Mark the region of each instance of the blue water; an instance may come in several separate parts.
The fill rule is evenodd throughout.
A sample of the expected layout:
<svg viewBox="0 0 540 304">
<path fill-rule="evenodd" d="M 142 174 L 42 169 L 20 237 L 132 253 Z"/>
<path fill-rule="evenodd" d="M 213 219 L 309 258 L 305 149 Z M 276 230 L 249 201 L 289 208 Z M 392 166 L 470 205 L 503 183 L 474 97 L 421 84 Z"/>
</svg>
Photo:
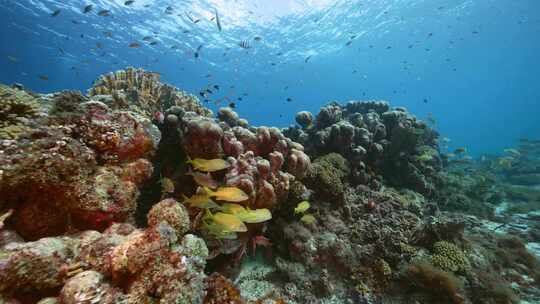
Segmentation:
<svg viewBox="0 0 540 304">
<path fill-rule="evenodd" d="M 0 83 L 16 83 L 38 92 L 52 92 L 65 89 L 87 90 L 100 74 L 132 66 L 160 72 L 164 81 L 195 94 L 209 85 L 219 84 L 220 90 L 211 96 L 209 106 L 214 109 L 228 104 L 227 97 L 237 104 L 237 111 L 253 124 L 285 127 L 294 122 L 294 114 L 300 110 L 317 111 L 320 106 L 332 100 L 370 99 L 387 100 L 396 106 L 404 106 L 420 118 L 434 117 L 440 134 L 451 139 L 451 148 L 464 146 L 475 155 L 501 152 L 503 148 L 513 146 L 520 137 L 539 137 L 540 131 L 540 2 L 536 0 L 505 1 L 501 0 L 438 1 L 434 0 L 384 1 L 380 0 L 348 1 L 316 0 L 229 1 L 223 0 L 189 1 L 165 1 L 137 0 L 129 7 L 119 0 L 75 1 L 0 0 Z M 214 7 L 219 12 L 223 31 L 218 31 L 214 18 Z M 91 12 L 83 15 L 82 8 L 90 3 L 94 6 Z M 244 39 L 252 47 L 246 50 L 237 45 Z M 101 9 L 110 10 L 110 17 L 98 16 Z M 152 36 L 155 46 L 143 40 L 143 36 Z M 141 48 L 128 48 L 129 44 L 137 40 Z M 50 15 L 57 9 L 61 11 L 55 18 Z M 193 55 L 201 44 L 198 59 Z M 48 80 L 39 79 L 39 75 L 46 75 Z"/>
</svg>

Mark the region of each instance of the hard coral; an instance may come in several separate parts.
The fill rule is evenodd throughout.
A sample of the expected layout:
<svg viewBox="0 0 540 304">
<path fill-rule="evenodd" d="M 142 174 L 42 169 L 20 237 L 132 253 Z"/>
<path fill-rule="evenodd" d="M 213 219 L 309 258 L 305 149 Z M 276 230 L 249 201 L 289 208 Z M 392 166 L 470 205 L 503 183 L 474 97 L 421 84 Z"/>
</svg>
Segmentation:
<svg viewBox="0 0 540 304">
<path fill-rule="evenodd" d="M 0 84 L 0 139 L 17 139 L 21 134 L 30 130 L 31 128 L 31 120 L 37 117 L 39 113 L 39 104 L 35 97 L 22 90 L 15 88 L 11 88 Z"/>
<path fill-rule="evenodd" d="M 192 111 L 204 116 L 211 116 L 212 112 L 201 105 L 196 96 L 188 94 L 173 87 L 161 83 L 159 74 L 129 67 L 125 70 L 120 70 L 114 73 L 110 73 L 102 76 L 88 92 L 90 96 L 105 95 L 112 95 L 113 99 L 111 105 L 113 108 L 128 109 L 132 111 L 141 113 L 149 117 L 157 111 L 164 111 L 173 106 L 179 106 L 186 111 Z"/>
<path fill-rule="evenodd" d="M 433 249 L 434 253 L 431 259 L 433 265 L 442 269 L 446 271 L 458 272 L 462 272 L 466 271 L 470 269 L 470 264 L 465 254 L 454 244 L 449 242 L 443 241 L 439 241 L 433 245 Z"/>
</svg>

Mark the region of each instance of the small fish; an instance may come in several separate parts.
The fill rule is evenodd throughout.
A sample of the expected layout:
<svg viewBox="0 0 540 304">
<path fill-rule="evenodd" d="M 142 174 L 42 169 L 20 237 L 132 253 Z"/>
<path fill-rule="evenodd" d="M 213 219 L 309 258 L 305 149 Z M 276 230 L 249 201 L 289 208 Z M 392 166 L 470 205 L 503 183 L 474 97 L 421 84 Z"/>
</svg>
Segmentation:
<svg viewBox="0 0 540 304">
<path fill-rule="evenodd" d="M 230 102 L 228 106 L 231 108 L 234 108 L 232 109 L 236 108 L 236 104 L 234 102 Z"/>
<path fill-rule="evenodd" d="M 105 17 L 110 16 L 111 11 L 109 10 L 100 10 L 98 13 L 99 16 Z"/>
<path fill-rule="evenodd" d="M 45 81 L 49 80 L 49 77 L 46 75 L 39 75 L 38 78 Z"/>
<path fill-rule="evenodd" d="M 197 170 L 205 172 L 213 172 L 222 170 L 227 168 L 230 167 L 230 163 L 225 160 L 221 159 L 212 159 L 208 160 L 206 159 L 197 158 L 193 159 L 189 159 L 186 161 L 189 165 L 190 163 L 194 169 Z"/>
<path fill-rule="evenodd" d="M 61 12 L 61 10 L 59 9 L 57 9 L 53 11 L 51 15 L 51 17 L 55 17 L 59 15 Z"/>
<path fill-rule="evenodd" d="M 14 63 L 18 62 L 18 58 L 14 56 L 8 55 L 7 58 L 8 60 Z"/>
<path fill-rule="evenodd" d="M 196 52 L 200 52 L 203 46 L 203 44 L 202 44 L 198 46 L 196 50 Z"/>
<path fill-rule="evenodd" d="M 219 90 L 220 89 L 219 85 L 216 84 L 214 85 L 213 86 L 214 89 Z"/>
<path fill-rule="evenodd" d="M 93 5 L 91 4 L 87 5 L 83 8 L 83 13 L 86 14 L 92 11 L 93 9 Z"/>
<path fill-rule="evenodd" d="M 217 9 L 215 9 L 215 16 L 216 24 L 218 28 L 219 31 L 222 31 L 222 27 L 220 21 L 220 20 Z"/>
<path fill-rule="evenodd" d="M 246 232 L 247 228 L 243 222 L 234 215 L 218 212 L 211 217 L 212 221 L 217 225 L 223 227 L 226 231 L 231 232 Z"/>
<path fill-rule="evenodd" d="M 170 15 L 174 13 L 174 9 L 170 6 L 168 6 L 165 10 L 165 14 L 166 14 Z"/>
<path fill-rule="evenodd" d="M 161 192 L 164 193 L 174 193 L 175 189 L 174 183 L 170 178 L 164 177 L 160 179 L 161 188 Z"/>
<path fill-rule="evenodd" d="M 96 44 L 96 48 L 101 49 L 103 46 L 101 43 L 97 42 Z"/>
<path fill-rule="evenodd" d="M 158 41 L 153 41 L 149 43 L 151 44 L 149 45 L 153 45 L 151 46 L 156 45 L 158 44 Z"/>
<path fill-rule="evenodd" d="M 349 41 L 344 45 L 349 46 L 352 44 L 352 40 Z"/>
<path fill-rule="evenodd" d="M 263 209 L 247 210 L 241 211 L 235 214 L 238 219 L 245 223 L 261 223 L 270 220 L 272 217 L 271 213 L 268 209 L 264 208 Z"/>
<path fill-rule="evenodd" d="M 215 191 L 210 189 L 206 188 L 205 189 L 208 194 L 208 196 L 213 197 L 217 200 L 232 202 L 241 202 L 246 200 L 250 198 L 249 197 L 245 192 L 240 189 L 236 187 L 221 187 L 216 190 Z"/>
<path fill-rule="evenodd" d="M 247 40 L 243 40 L 239 42 L 239 46 L 244 49 L 249 49 L 251 47 L 248 41 Z"/>
<path fill-rule="evenodd" d="M 76 25 L 80 23 L 76 20 L 71 20 L 72 23 Z"/>
<path fill-rule="evenodd" d="M 242 97 L 238 97 L 237 99 L 238 101 L 242 101 L 243 100 Z"/>
<path fill-rule="evenodd" d="M 307 224 L 311 224 L 315 222 L 316 220 L 314 216 L 310 214 L 306 214 L 302 216 L 300 220 L 304 223 Z"/>
<path fill-rule="evenodd" d="M 152 40 L 154 38 L 151 36 L 145 36 L 141 39 L 144 41 L 148 41 L 147 42 Z"/>
<path fill-rule="evenodd" d="M 103 34 L 105 37 L 111 38 L 113 37 L 113 33 L 110 31 L 104 31 Z"/>
<path fill-rule="evenodd" d="M 220 209 L 222 212 L 235 215 L 241 212 L 245 212 L 246 210 L 244 207 L 244 206 L 234 203 L 225 203 L 221 205 Z"/>
<path fill-rule="evenodd" d="M 218 182 L 214 180 L 211 174 L 207 172 L 208 173 L 204 174 L 200 172 L 195 172 L 189 171 L 186 175 L 191 175 L 196 183 L 200 186 L 207 187 L 211 189 L 215 189 L 219 186 Z"/>
<path fill-rule="evenodd" d="M 304 61 L 306 63 L 311 59 L 312 55 L 310 55 L 306 57 Z"/>
<path fill-rule="evenodd" d="M 124 4 L 125 6 L 129 6 L 133 4 L 135 1 L 133 0 L 127 0 L 129 1 L 125 1 Z"/>
<path fill-rule="evenodd" d="M 292 98 L 289 97 L 285 100 L 288 102 L 292 102 Z"/>
<path fill-rule="evenodd" d="M 455 155 L 456 154 L 463 154 L 467 152 L 467 149 L 465 147 L 461 147 L 454 150 Z"/>
<path fill-rule="evenodd" d="M 255 36 L 253 39 L 256 41 L 261 41 L 262 39 L 263 38 L 259 36 Z"/>
<path fill-rule="evenodd" d="M 423 101 L 424 103 L 428 103 L 428 99 L 424 98 Z"/>
<path fill-rule="evenodd" d="M 129 44 L 128 47 L 131 48 L 139 48 L 141 45 L 137 42 L 133 42 Z"/>
<path fill-rule="evenodd" d="M 201 21 L 201 19 L 197 19 L 192 22 L 195 23 L 195 24 Z"/>
<path fill-rule="evenodd" d="M 215 202 L 211 200 L 210 196 L 207 194 L 195 194 L 190 197 L 189 198 L 184 195 L 183 194 L 184 202 L 190 205 L 190 207 L 194 207 L 204 209 L 220 208 L 219 207 Z"/>
<path fill-rule="evenodd" d="M 0 230 L 2 230 L 3 229 L 5 220 L 10 217 L 13 213 L 14 211 L 13 209 L 9 209 L 8 211 L 1 215 L 0 216 Z"/>
<path fill-rule="evenodd" d="M 294 208 L 294 213 L 296 214 L 300 213 L 304 213 L 306 211 L 310 208 L 310 203 L 307 201 L 303 201 L 299 203 L 298 203 L 297 207 Z"/>
<path fill-rule="evenodd" d="M 195 52 L 194 55 L 195 58 L 198 58 L 199 57 L 199 53 L 197 52 Z"/>
</svg>

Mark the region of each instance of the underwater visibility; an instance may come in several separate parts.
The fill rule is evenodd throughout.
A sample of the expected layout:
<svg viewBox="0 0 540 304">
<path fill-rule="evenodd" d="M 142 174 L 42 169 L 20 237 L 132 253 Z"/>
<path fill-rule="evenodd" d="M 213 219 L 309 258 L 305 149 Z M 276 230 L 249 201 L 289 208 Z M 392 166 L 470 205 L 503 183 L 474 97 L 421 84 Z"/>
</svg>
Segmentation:
<svg viewBox="0 0 540 304">
<path fill-rule="evenodd" d="M 303 304 L 518 304 L 540 303 L 540 35 L 540 1 L 529 0 L 0 0 L 0 304 L 116 304 Z"/>
</svg>

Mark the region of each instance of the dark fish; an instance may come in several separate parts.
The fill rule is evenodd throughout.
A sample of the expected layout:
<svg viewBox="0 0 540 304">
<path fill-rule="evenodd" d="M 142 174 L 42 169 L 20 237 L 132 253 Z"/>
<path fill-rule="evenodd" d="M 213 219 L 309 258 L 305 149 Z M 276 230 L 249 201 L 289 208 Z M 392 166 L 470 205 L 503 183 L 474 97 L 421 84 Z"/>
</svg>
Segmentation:
<svg viewBox="0 0 540 304">
<path fill-rule="evenodd" d="M 134 0 L 127 0 L 129 1 L 125 1 L 124 4 L 124 5 L 129 6 L 135 2 Z"/>
<path fill-rule="evenodd" d="M 386 49 L 388 50 L 392 48 L 391 46 L 387 46 Z"/>
<path fill-rule="evenodd" d="M 153 41 L 149 44 L 152 45 L 157 45 L 158 43 L 158 41 Z"/>
<path fill-rule="evenodd" d="M 84 34 L 80 34 L 80 38 L 84 38 Z"/>
<path fill-rule="evenodd" d="M 197 52 L 198 52 L 202 49 L 203 45 L 202 44 L 197 47 Z"/>
<path fill-rule="evenodd" d="M 480 32 L 476 31 L 472 31 L 472 34 L 478 34 Z"/>
<path fill-rule="evenodd" d="M 210 89 L 206 89 L 206 92 L 210 94 L 214 94 L 213 93 Z"/>
<path fill-rule="evenodd" d="M 237 100 L 242 101 L 243 100 L 242 97 L 238 97 Z"/>
<path fill-rule="evenodd" d="M 46 75 L 39 75 L 38 78 L 45 81 L 49 80 L 49 77 Z"/>
<path fill-rule="evenodd" d="M 351 40 L 347 42 L 346 45 L 346 46 L 350 46 L 352 44 L 352 40 Z"/>
<path fill-rule="evenodd" d="M 174 50 L 178 48 L 178 46 L 176 45 L 174 45 L 169 48 L 173 50 Z"/>
<path fill-rule="evenodd" d="M 206 98 L 206 92 L 201 91 L 200 93 L 199 91 L 200 96 L 204 98 L 205 96 Z"/>
<path fill-rule="evenodd" d="M 284 53 L 281 52 L 279 52 L 275 54 L 277 55 L 275 56 L 280 56 Z"/>
<path fill-rule="evenodd" d="M 83 8 L 83 13 L 85 14 L 91 12 L 93 9 L 93 5 L 91 4 L 87 5 Z"/>
<path fill-rule="evenodd" d="M 208 78 L 212 77 L 212 74 L 206 74 L 205 77 Z"/>
<path fill-rule="evenodd" d="M 352 40 L 356 38 L 358 36 L 356 35 L 352 35 L 350 38 L 350 40 Z"/>
<path fill-rule="evenodd" d="M 96 48 L 101 49 L 103 46 L 101 43 L 97 42 L 96 44 Z"/>
<path fill-rule="evenodd" d="M 139 48 L 141 45 L 137 42 L 133 42 L 129 44 L 128 47 L 133 48 Z"/>
<path fill-rule="evenodd" d="M 189 33 L 191 32 L 188 30 L 183 30 L 183 32 L 184 34 Z"/>
<path fill-rule="evenodd" d="M 239 42 L 239 45 L 241 48 L 248 49 L 251 47 L 248 41 L 247 40 L 243 40 Z"/>
<path fill-rule="evenodd" d="M 195 58 L 198 58 L 199 57 L 199 53 L 197 52 L 195 52 L 194 55 Z"/>
<path fill-rule="evenodd" d="M 214 21 L 216 18 L 215 17 L 211 17 L 210 20 L 210 21 Z"/>
<path fill-rule="evenodd" d="M 352 74 L 356 74 L 357 72 L 357 70 L 353 70 L 352 73 Z"/>
<path fill-rule="evenodd" d="M 51 15 L 53 17 L 54 17 L 58 16 L 61 12 L 61 11 L 60 9 L 56 9 Z"/>
<path fill-rule="evenodd" d="M 222 27 L 220 21 L 217 9 L 215 9 L 215 16 L 216 24 L 218 28 L 219 31 L 222 31 Z"/>
<path fill-rule="evenodd" d="M 428 99 L 424 98 L 423 101 L 424 103 L 428 103 Z"/>
<path fill-rule="evenodd" d="M 409 45 L 408 47 L 409 49 L 413 48 L 413 45 Z"/>
<path fill-rule="evenodd" d="M 305 61 L 306 64 L 310 59 L 311 59 L 312 55 L 310 55 L 306 57 L 304 61 Z"/>
<path fill-rule="evenodd" d="M 76 20 L 71 20 L 72 23 L 77 25 L 78 24 L 80 23 Z"/>
<path fill-rule="evenodd" d="M 276 66 L 276 63 L 272 62 L 271 64 L 272 66 Z"/>
<path fill-rule="evenodd" d="M 259 36 L 255 36 L 253 39 L 256 41 L 261 41 L 262 39 L 263 38 Z"/>
<path fill-rule="evenodd" d="M 151 41 L 152 40 L 152 36 L 145 36 L 141 39 L 144 41 Z"/>
<path fill-rule="evenodd" d="M 61 48 L 59 48 L 59 52 L 63 55 L 65 55 L 65 51 Z"/>
<path fill-rule="evenodd" d="M 112 38 L 113 35 L 111 31 L 105 31 L 104 30 L 103 35 L 109 38 Z"/>
<path fill-rule="evenodd" d="M 289 97 L 285 100 L 288 102 L 292 102 L 292 98 Z"/>
<path fill-rule="evenodd" d="M 432 37 L 433 35 L 434 34 L 430 32 L 429 34 L 428 32 L 428 37 Z"/>
<path fill-rule="evenodd" d="M 229 107 L 232 108 L 236 108 L 236 104 L 234 102 L 230 102 L 232 103 L 229 103 Z"/>
<path fill-rule="evenodd" d="M 174 13 L 173 11 L 175 10 L 170 6 L 168 6 L 165 10 L 165 14 L 169 14 L 170 15 Z"/>
<path fill-rule="evenodd" d="M 98 13 L 99 16 L 101 16 L 105 17 L 110 16 L 111 11 L 109 10 L 100 10 Z"/>
<path fill-rule="evenodd" d="M 220 89 L 219 85 L 215 84 L 217 85 L 213 85 L 213 88 L 217 90 L 219 90 Z"/>
<path fill-rule="evenodd" d="M 195 24 L 201 21 L 201 19 L 197 19 L 192 22 L 195 23 Z"/>
</svg>

